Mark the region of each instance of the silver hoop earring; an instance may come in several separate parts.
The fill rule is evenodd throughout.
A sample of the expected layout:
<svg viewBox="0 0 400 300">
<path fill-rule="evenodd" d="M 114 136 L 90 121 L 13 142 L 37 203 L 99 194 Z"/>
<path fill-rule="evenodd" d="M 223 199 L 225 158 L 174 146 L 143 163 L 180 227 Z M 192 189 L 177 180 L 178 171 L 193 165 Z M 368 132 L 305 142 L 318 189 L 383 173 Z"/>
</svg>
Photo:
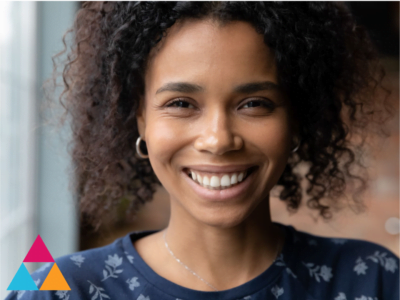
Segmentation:
<svg viewBox="0 0 400 300">
<path fill-rule="evenodd" d="M 139 157 L 143 159 L 145 159 L 149 157 L 149 156 L 143 153 L 140 148 L 140 142 L 142 141 L 141 136 L 139 136 L 136 142 L 136 151 Z"/>
<path fill-rule="evenodd" d="M 291 152 L 294 153 L 299 149 L 301 143 L 301 139 L 298 144 Z"/>
</svg>

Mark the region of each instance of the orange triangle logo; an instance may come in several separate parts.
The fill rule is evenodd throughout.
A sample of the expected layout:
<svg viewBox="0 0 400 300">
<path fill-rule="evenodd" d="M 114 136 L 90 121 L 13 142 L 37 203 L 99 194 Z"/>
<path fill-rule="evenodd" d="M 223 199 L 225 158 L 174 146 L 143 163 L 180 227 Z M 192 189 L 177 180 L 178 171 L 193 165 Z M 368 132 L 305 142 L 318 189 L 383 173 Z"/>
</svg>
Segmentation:
<svg viewBox="0 0 400 300">
<path fill-rule="evenodd" d="M 45 280 L 42 285 L 41 284 L 40 290 L 71 290 L 69 286 L 61 272 L 56 263 L 54 263 L 52 268 L 49 272 Z"/>
</svg>

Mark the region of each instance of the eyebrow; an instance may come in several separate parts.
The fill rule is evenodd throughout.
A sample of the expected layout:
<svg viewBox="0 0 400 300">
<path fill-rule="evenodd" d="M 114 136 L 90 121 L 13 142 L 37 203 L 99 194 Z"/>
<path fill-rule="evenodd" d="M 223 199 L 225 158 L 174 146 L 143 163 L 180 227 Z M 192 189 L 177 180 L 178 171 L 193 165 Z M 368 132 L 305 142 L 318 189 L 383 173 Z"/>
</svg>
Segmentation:
<svg viewBox="0 0 400 300">
<path fill-rule="evenodd" d="M 265 81 L 263 82 L 256 82 L 248 83 L 236 86 L 233 90 L 235 93 L 248 94 L 260 91 L 267 90 L 280 90 L 280 86 L 277 84 L 270 81 Z M 205 91 L 205 88 L 196 84 L 191 83 L 187 82 L 169 82 L 164 85 L 156 91 L 156 94 L 166 91 L 179 92 L 188 93 L 192 93 Z"/>
<path fill-rule="evenodd" d="M 187 82 L 169 82 L 164 85 L 156 91 L 156 94 L 166 91 L 180 92 L 187 93 L 193 93 L 202 91 L 206 90 L 204 88 L 196 84 L 194 84 Z"/>
<path fill-rule="evenodd" d="M 237 86 L 234 88 L 234 92 L 238 93 L 247 94 L 265 90 L 280 90 L 280 86 L 277 84 L 270 81 L 265 81 L 263 82 L 258 82 L 248 83 Z"/>
</svg>

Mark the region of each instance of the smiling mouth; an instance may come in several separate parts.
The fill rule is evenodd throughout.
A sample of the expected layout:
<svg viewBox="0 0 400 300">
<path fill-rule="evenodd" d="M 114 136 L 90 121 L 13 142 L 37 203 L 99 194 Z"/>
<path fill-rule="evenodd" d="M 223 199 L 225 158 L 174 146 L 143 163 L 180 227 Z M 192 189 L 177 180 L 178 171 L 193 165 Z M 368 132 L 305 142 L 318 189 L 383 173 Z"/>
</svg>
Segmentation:
<svg viewBox="0 0 400 300">
<path fill-rule="evenodd" d="M 212 190 L 223 190 L 228 189 L 234 186 L 236 186 L 244 182 L 259 166 L 254 166 L 242 172 L 237 172 L 222 174 L 217 176 L 216 174 L 214 175 L 211 173 L 206 174 L 197 172 L 195 170 L 191 170 L 187 168 L 183 169 L 184 173 L 192 180 L 197 184 L 205 188 Z"/>
</svg>

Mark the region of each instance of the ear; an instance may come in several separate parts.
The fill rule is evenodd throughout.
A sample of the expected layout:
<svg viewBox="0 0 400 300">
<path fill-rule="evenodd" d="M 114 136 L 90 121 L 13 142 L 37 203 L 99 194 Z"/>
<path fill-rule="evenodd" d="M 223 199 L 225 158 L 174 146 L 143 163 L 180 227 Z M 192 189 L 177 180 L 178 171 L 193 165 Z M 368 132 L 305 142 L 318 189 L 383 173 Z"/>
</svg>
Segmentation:
<svg viewBox="0 0 400 300">
<path fill-rule="evenodd" d="M 138 131 L 143 140 L 145 140 L 145 134 L 146 122 L 145 115 L 146 117 L 145 111 L 146 113 L 145 101 L 144 97 L 141 96 L 139 99 L 139 105 L 136 111 L 136 115 Z"/>
</svg>

